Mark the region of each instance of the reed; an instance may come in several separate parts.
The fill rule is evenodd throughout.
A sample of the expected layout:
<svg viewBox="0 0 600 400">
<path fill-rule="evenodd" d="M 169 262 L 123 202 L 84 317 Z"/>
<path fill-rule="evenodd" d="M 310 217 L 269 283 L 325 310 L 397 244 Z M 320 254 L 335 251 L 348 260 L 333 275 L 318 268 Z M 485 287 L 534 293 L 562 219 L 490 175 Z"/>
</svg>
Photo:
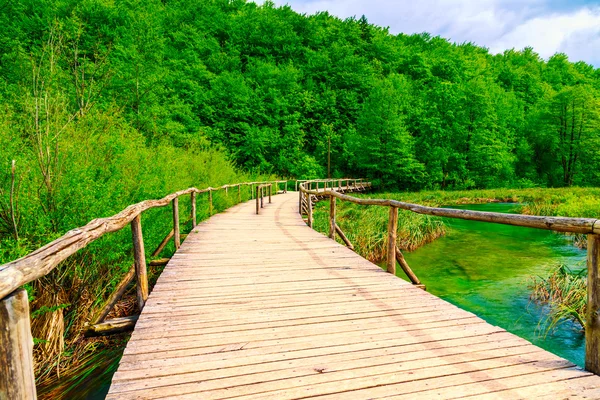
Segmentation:
<svg viewBox="0 0 600 400">
<path fill-rule="evenodd" d="M 530 297 L 533 302 L 548 306 L 548 313 L 545 321 L 542 321 L 545 327 L 547 333 L 560 324 L 566 321 L 573 321 L 583 332 L 585 325 L 585 316 L 587 301 L 587 279 L 586 268 L 579 271 L 574 271 L 563 265 L 559 265 L 552 270 L 548 277 L 534 277 L 529 287 L 531 291 Z"/>
</svg>

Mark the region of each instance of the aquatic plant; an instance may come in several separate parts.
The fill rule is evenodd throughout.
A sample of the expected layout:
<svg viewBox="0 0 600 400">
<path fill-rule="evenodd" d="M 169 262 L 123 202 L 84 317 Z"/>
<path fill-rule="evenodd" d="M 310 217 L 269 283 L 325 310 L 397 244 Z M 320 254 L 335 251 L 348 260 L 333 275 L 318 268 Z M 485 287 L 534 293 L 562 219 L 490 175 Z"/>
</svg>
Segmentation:
<svg viewBox="0 0 600 400">
<path fill-rule="evenodd" d="M 336 222 L 346 234 L 357 252 L 370 261 L 377 262 L 385 259 L 387 248 L 387 235 L 389 212 L 387 207 L 363 206 L 350 203 L 339 202 L 336 217 Z M 440 237 L 446 233 L 446 227 L 440 218 L 400 210 L 398 219 L 397 242 L 399 248 L 403 250 L 413 250 Z M 329 208 L 328 201 L 317 203 L 314 214 L 314 227 L 317 231 L 327 234 L 329 227 L 328 216 Z"/>
<path fill-rule="evenodd" d="M 548 313 L 545 322 L 546 332 L 549 332 L 559 324 L 565 321 L 572 321 L 585 330 L 585 316 L 587 301 L 587 277 L 586 268 L 579 271 L 574 271 L 564 265 L 559 265 L 552 270 L 548 277 L 536 277 L 532 278 L 532 282 L 529 286 L 531 293 L 530 298 L 537 303 L 548 306 Z"/>
</svg>

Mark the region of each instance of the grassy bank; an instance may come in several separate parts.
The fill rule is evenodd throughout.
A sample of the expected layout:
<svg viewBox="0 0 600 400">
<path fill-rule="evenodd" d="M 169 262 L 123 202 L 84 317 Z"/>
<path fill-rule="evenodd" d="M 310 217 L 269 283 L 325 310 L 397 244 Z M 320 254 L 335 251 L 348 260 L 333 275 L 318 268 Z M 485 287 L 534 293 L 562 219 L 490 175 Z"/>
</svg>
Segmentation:
<svg viewBox="0 0 600 400">
<path fill-rule="evenodd" d="M 492 202 L 507 202 L 522 203 L 518 209 L 520 213 L 532 215 L 564 216 L 571 217 L 600 217 L 600 188 L 569 188 L 549 189 L 531 188 L 529 189 L 505 189 L 454 191 L 428 191 L 409 193 L 373 193 L 357 195 L 363 197 L 392 199 L 430 206 L 448 206 L 464 204 L 476 204 Z M 386 207 L 362 206 L 346 202 L 338 202 L 337 223 L 346 234 L 359 254 L 372 261 L 381 261 L 385 256 L 387 241 L 387 231 L 388 211 Z M 411 251 L 426 244 L 445 234 L 447 229 L 443 219 L 414 213 L 407 211 L 400 211 L 397 238 L 400 249 Z M 325 234 L 328 229 L 328 202 L 320 202 L 315 209 L 315 229 Z M 582 236 L 574 236 L 574 243 L 581 247 L 586 246 Z"/>
</svg>

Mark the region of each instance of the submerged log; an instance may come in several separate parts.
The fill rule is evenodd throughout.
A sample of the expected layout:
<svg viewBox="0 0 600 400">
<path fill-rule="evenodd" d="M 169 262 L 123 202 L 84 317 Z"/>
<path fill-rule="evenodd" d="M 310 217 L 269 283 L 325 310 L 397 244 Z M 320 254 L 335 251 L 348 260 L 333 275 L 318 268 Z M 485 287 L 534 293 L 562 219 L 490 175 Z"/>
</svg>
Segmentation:
<svg viewBox="0 0 600 400">
<path fill-rule="evenodd" d="M 105 321 L 101 323 L 90 325 L 84 333 L 86 337 L 100 336 L 104 336 L 119 333 L 125 332 L 133 330 L 138 319 L 139 315 L 117 318 Z"/>
<path fill-rule="evenodd" d="M 167 264 L 170 260 L 170 258 L 159 258 L 161 259 L 157 259 L 150 261 L 149 265 L 152 266 L 163 266 Z"/>
</svg>

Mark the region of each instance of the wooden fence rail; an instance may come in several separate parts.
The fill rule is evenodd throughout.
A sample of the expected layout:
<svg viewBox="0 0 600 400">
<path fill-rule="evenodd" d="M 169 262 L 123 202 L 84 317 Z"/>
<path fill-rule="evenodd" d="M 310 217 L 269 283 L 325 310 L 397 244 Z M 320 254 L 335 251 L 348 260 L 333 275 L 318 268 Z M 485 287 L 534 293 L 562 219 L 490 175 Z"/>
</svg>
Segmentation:
<svg viewBox="0 0 600 400">
<path fill-rule="evenodd" d="M 192 227 L 196 227 L 196 200 L 198 194 L 208 193 L 209 215 L 213 213 L 212 191 L 225 190 L 228 195 L 228 189 L 238 187 L 238 201 L 241 201 L 241 186 L 250 186 L 251 196 L 255 189 L 262 192 L 265 187 L 269 187 L 269 202 L 271 202 L 272 186 L 283 184 L 283 191 L 287 192 L 287 181 L 272 181 L 270 182 L 248 182 L 203 189 L 191 188 L 176 192 L 157 200 L 148 200 L 129 206 L 114 216 L 94 220 L 84 226 L 71 230 L 61 237 L 23 257 L 0 266 L 0 346 L 3 350 L 0 355 L 0 398 L 35 398 L 35 383 L 31 353 L 32 340 L 29 322 L 29 307 L 25 291 L 19 288 L 23 285 L 45 276 L 70 256 L 106 234 L 118 231 L 130 225 L 132 232 L 134 263 L 90 325 L 86 335 L 113 333 L 131 328 L 137 319 L 137 315 L 105 321 L 105 319 L 131 282 L 136 281 L 138 309 L 143 308 L 148 297 L 148 289 L 147 266 L 142 229 L 142 213 L 150 209 L 172 205 L 173 228 L 154 251 L 152 257 L 158 256 L 172 238 L 177 249 L 185 236 L 180 233 L 179 197 L 190 194 Z M 151 260 L 149 265 L 165 265 L 168 259 Z"/>
<path fill-rule="evenodd" d="M 264 189 L 268 187 L 268 193 L 269 203 L 273 202 L 272 201 L 272 184 L 268 183 L 270 184 L 262 184 L 257 186 L 256 189 L 256 214 L 259 214 L 259 210 L 264 207 L 263 200 L 265 195 L 264 193 Z"/>
<path fill-rule="evenodd" d="M 587 285 L 587 301 L 585 328 L 586 349 L 585 366 L 586 370 L 600 375 L 600 220 L 588 218 L 575 218 L 496 213 L 447 208 L 431 207 L 388 199 L 358 198 L 342 193 L 340 180 L 319 180 L 317 181 L 302 181 L 298 183 L 300 203 L 300 213 L 308 216 L 307 224 L 312 227 L 312 199 L 330 199 L 329 224 L 329 236 L 335 238 L 334 230 L 351 249 L 352 245 L 335 221 L 335 199 L 362 205 L 371 205 L 389 207 L 388 240 L 386 259 L 386 268 L 389 273 L 396 274 L 396 260 L 412 283 L 420 287 L 425 288 L 406 262 L 396 243 L 396 236 L 398 217 L 398 208 L 421 214 L 452 218 L 550 230 L 558 232 L 588 234 L 587 261 L 588 276 Z M 361 181 L 363 186 L 367 184 Z"/>
</svg>

